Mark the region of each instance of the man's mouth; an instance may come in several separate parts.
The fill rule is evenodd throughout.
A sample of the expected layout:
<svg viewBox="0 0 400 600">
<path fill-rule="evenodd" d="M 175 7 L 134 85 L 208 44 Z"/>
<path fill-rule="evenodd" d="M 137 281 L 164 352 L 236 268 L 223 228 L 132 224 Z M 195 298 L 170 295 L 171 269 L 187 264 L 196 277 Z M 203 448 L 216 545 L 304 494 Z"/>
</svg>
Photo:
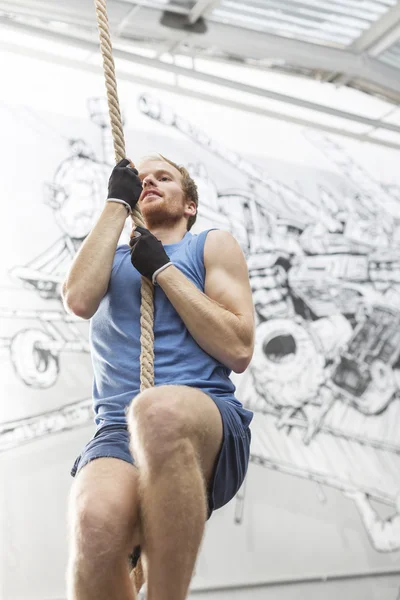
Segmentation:
<svg viewBox="0 0 400 600">
<path fill-rule="evenodd" d="M 161 197 L 161 194 L 154 190 L 149 190 L 148 192 L 147 190 L 143 197 L 143 200 L 150 197 Z"/>
</svg>

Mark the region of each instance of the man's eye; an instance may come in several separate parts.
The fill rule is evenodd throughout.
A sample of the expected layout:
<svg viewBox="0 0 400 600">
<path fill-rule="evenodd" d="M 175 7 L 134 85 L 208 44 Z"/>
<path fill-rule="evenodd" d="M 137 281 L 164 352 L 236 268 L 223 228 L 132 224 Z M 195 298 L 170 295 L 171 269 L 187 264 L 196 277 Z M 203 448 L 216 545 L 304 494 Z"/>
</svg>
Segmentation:
<svg viewBox="0 0 400 600">
<path fill-rule="evenodd" d="M 170 178 L 166 176 L 162 176 L 161 179 L 161 181 L 166 181 L 164 180 L 169 181 L 170 179 Z"/>
</svg>

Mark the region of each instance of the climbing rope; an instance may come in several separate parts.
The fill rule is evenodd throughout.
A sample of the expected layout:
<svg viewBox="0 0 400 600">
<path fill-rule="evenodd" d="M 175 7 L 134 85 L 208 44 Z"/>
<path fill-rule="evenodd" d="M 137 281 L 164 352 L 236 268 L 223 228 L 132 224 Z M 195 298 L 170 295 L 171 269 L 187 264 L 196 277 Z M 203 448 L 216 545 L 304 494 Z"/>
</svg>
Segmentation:
<svg viewBox="0 0 400 600">
<path fill-rule="evenodd" d="M 110 118 L 116 159 L 117 163 L 126 157 L 124 136 L 117 90 L 117 84 L 115 72 L 115 65 L 112 52 L 112 46 L 106 7 L 106 0 L 94 0 L 97 14 L 100 43 L 104 69 Z M 154 334 L 153 330 L 154 318 L 154 308 L 153 301 L 154 289 L 150 281 L 142 276 L 141 327 L 140 386 L 141 391 L 154 386 Z M 136 225 L 146 227 L 138 207 L 133 210 L 133 217 Z"/>
<path fill-rule="evenodd" d="M 116 162 L 126 157 L 125 144 L 121 114 L 117 90 L 117 85 L 107 11 L 106 0 L 94 0 L 95 4 L 100 40 L 100 46 L 102 54 L 109 110 Z M 140 384 L 141 391 L 154 386 L 154 305 L 153 301 L 154 291 L 152 283 L 146 278 L 142 276 L 141 297 L 141 316 L 140 321 L 141 327 Z M 140 558 L 134 570 L 134 580 L 137 591 L 142 587 L 144 580 Z M 135 207 L 133 214 L 135 224 L 145 228 L 145 224 L 139 209 Z"/>
</svg>

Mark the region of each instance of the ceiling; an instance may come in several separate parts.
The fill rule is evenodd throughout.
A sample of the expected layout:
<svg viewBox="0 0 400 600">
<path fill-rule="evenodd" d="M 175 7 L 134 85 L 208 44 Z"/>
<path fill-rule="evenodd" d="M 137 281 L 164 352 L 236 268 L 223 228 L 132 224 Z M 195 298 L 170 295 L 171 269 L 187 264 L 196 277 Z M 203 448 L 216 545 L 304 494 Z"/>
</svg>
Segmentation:
<svg viewBox="0 0 400 600">
<path fill-rule="evenodd" d="M 342 123 L 356 123 L 359 127 L 349 129 L 352 137 L 377 139 L 376 132 L 381 132 L 380 142 L 400 149 L 400 112 L 396 113 L 396 119 L 386 118 L 400 103 L 400 1 L 392 0 L 108 0 L 108 12 L 116 58 L 126 65 L 130 63 L 153 68 L 173 75 L 174 79 L 166 83 L 160 76 L 160 83 L 167 87 L 181 87 L 184 93 L 193 94 L 181 81 L 187 78 L 227 89 L 226 99 L 219 98 L 218 102 L 239 107 L 249 106 L 255 112 L 274 113 L 278 102 L 304 112 L 299 115 L 285 110 L 280 116 L 301 122 L 313 122 L 310 111 L 321 116 L 317 122 L 325 129 L 340 129 Z M 15 33 L 39 36 L 49 42 L 62 43 L 85 52 L 79 58 L 81 66 L 99 64 L 93 57 L 98 54 L 98 38 L 93 0 L 70 0 L 62 3 L 58 0 L 0 0 L 0 46 L 10 48 L 13 44 L 4 32 L 11 30 Z M 269 88 L 265 73 L 285 74 L 346 89 L 355 89 L 380 100 L 380 111 L 356 110 L 351 112 L 328 101 L 317 101 L 311 89 L 306 98 L 296 93 L 293 76 L 289 89 Z M 72 60 L 71 55 L 63 53 L 62 61 Z M 247 100 L 251 96 L 259 99 L 256 103 Z M 327 118 L 336 119 L 333 127 Z M 43 55 L 44 49 L 33 51 Z M 205 98 L 206 94 L 199 91 L 198 95 Z M 250 79 L 245 72 L 253 73 Z"/>
</svg>

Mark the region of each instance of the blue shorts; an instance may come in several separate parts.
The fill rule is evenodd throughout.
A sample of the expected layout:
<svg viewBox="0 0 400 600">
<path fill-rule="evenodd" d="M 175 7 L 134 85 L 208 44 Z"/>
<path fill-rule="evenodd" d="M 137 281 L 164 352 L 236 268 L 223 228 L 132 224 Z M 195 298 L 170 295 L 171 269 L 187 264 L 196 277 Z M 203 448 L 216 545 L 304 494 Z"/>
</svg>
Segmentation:
<svg viewBox="0 0 400 600">
<path fill-rule="evenodd" d="M 236 406 L 228 401 L 212 397 L 220 411 L 223 424 L 223 440 L 220 452 L 217 458 L 214 474 L 208 490 L 208 517 L 210 517 L 213 511 L 227 504 L 236 494 L 243 482 L 248 468 L 250 449 L 251 433 L 248 424 L 248 412 Z M 76 460 L 71 471 L 73 477 L 88 463 L 94 459 L 104 457 L 117 458 L 134 465 L 134 460 L 130 452 L 129 443 L 129 434 L 127 426 L 119 424 L 102 426 L 85 447 Z"/>
</svg>

